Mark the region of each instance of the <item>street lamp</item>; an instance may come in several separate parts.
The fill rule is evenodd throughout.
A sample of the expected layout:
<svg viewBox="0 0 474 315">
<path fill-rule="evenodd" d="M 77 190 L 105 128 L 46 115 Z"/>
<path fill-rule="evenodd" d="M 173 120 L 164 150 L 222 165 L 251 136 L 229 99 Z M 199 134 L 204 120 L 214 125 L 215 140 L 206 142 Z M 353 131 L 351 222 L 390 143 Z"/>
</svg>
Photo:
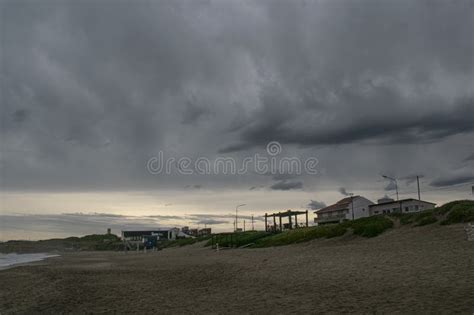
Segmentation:
<svg viewBox="0 0 474 315">
<path fill-rule="evenodd" d="M 237 231 L 238 227 L 238 208 L 247 205 L 245 204 L 239 204 L 241 205 L 237 205 L 235 209 L 235 214 L 236 212 L 235 219 L 235 231 Z"/>
<path fill-rule="evenodd" d="M 391 180 L 394 182 L 395 182 L 396 190 L 397 201 L 399 200 L 398 189 L 397 179 L 395 178 L 390 177 L 385 175 L 382 175 L 383 178 Z"/>
</svg>

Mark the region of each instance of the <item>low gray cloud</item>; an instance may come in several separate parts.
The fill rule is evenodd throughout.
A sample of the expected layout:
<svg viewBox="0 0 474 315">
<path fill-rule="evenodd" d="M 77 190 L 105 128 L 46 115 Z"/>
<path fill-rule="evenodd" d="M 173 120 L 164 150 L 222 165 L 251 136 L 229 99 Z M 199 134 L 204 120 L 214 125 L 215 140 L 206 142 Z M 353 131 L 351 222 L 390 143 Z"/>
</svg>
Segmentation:
<svg viewBox="0 0 474 315">
<path fill-rule="evenodd" d="M 50 214 L 8 215 L 0 215 L 0 227 L 1 225 L 0 239 L 6 240 L 7 235 L 23 235 L 19 238 L 26 239 L 40 239 L 58 237 L 81 236 L 89 234 L 105 234 L 108 228 L 112 228 L 112 233 L 120 235 L 122 230 L 128 230 L 172 227 L 156 218 L 148 217 L 125 216 L 112 214 L 96 213 L 87 214 L 81 213 L 74 213 L 72 214 Z"/>
<path fill-rule="evenodd" d="M 424 178 L 424 175 L 418 174 L 420 175 L 412 174 L 414 175 L 409 175 L 401 177 L 400 180 L 406 181 L 405 182 L 406 185 L 410 185 L 415 182 L 416 182 L 418 176 L 419 179 Z"/>
<path fill-rule="evenodd" d="M 197 103 L 195 96 L 193 96 L 192 100 L 188 101 L 185 108 L 182 119 L 182 123 L 185 124 L 191 124 L 195 123 L 198 119 L 209 114 L 210 113 L 209 109 L 206 108 L 198 104 Z"/>
<path fill-rule="evenodd" d="M 311 209 L 313 210 L 317 210 L 326 207 L 326 204 L 324 202 L 313 200 L 311 200 L 310 203 L 309 202 L 307 206 Z"/>
<path fill-rule="evenodd" d="M 282 180 L 270 186 L 270 189 L 275 190 L 281 190 L 285 191 L 289 190 L 302 189 L 303 187 L 303 183 L 300 181 L 294 181 Z"/>
<path fill-rule="evenodd" d="M 235 220 L 235 214 L 208 214 L 202 213 L 204 214 L 195 214 L 187 215 L 185 216 L 186 220 L 199 222 L 198 221 L 215 219 L 216 220 L 224 220 L 229 223 L 228 219 Z M 251 221 L 252 219 L 255 221 L 264 221 L 264 220 L 263 216 L 252 216 L 254 217 L 247 215 L 238 215 L 239 220 L 246 220 Z"/>
<path fill-rule="evenodd" d="M 299 174 L 285 173 L 278 173 L 280 174 L 276 174 L 272 175 L 272 179 L 276 181 L 284 181 L 293 179 L 299 176 L 297 175 Z"/>
<path fill-rule="evenodd" d="M 194 222 L 197 224 L 212 225 L 227 224 L 230 222 L 228 221 L 223 220 L 209 219 L 205 219 Z"/>
<path fill-rule="evenodd" d="M 396 190 L 397 186 L 396 182 L 392 180 L 389 180 L 387 184 L 384 189 L 385 191 L 389 191 Z"/>
</svg>

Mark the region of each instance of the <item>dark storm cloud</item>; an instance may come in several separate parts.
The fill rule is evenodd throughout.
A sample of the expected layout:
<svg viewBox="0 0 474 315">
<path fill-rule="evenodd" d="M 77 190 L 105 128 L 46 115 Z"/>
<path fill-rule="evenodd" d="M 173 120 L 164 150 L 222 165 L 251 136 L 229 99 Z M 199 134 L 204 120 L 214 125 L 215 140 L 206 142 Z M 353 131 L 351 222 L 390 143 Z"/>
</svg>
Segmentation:
<svg viewBox="0 0 474 315">
<path fill-rule="evenodd" d="M 376 167 L 392 170 L 410 153 L 410 173 L 459 162 L 467 153 L 461 144 L 474 133 L 473 75 L 472 2 L 468 0 L 454 1 L 259 1 L 258 2 L 179 1 L 101 2 L 63 1 L 59 2 L 3 1 L 1 5 L 2 89 L 0 137 L 2 145 L 1 168 L 1 189 L 104 190 L 191 187 L 189 177 L 169 176 L 164 179 L 145 172 L 146 161 L 161 149 L 171 156 L 200 155 L 212 158 L 217 154 L 245 155 L 271 141 L 280 141 L 289 154 L 295 149 L 311 152 L 316 147 L 326 148 L 320 159 L 338 186 L 349 180 L 360 183 Z M 236 180 L 216 177 L 199 178 L 201 187 L 236 187 Z M 271 189 L 302 189 L 302 182 L 277 177 L 278 182 Z M 241 183 L 245 188 L 265 184 L 252 178 Z M 349 158 L 340 163 L 340 150 Z M 423 153 L 428 146 L 431 156 Z"/>
<path fill-rule="evenodd" d="M 430 185 L 434 187 L 441 187 L 452 186 L 461 184 L 472 183 L 474 184 L 474 172 L 469 173 L 471 174 L 464 174 L 466 173 L 459 174 L 455 174 L 438 178 L 432 181 L 431 181 Z"/>
<path fill-rule="evenodd" d="M 292 181 L 282 180 L 270 186 L 270 189 L 275 190 L 280 190 L 284 191 L 298 189 L 302 189 L 303 187 L 303 183 L 300 181 Z"/>
<path fill-rule="evenodd" d="M 313 210 L 317 210 L 326 207 L 326 204 L 323 202 L 318 201 L 314 200 L 311 200 L 310 203 L 309 202 L 307 206 L 311 209 Z"/>
<path fill-rule="evenodd" d="M 23 109 L 19 109 L 15 111 L 12 116 L 13 120 L 14 121 L 20 123 L 26 120 L 26 119 L 28 115 L 28 111 Z"/>
<path fill-rule="evenodd" d="M 343 195 L 345 196 L 349 196 L 351 194 L 347 192 L 346 188 L 342 187 L 340 187 L 338 191 Z"/>
<path fill-rule="evenodd" d="M 453 109 L 434 112 L 421 115 L 404 112 L 388 117 L 384 115 L 377 117 L 346 117 L 340 116 L 319 125 L 315 120 L 313 127 L 295 128 L 297 121 L 290 125 L 286 126 L 265 116 L 262 120 L 256 121 L 254 125 L 242 132 L 243 143 L 225 147 L 219 151 L 227 153 L 234 151 L 247 149 L 270 142 L 274 139 L 278 139 L 284 143 L 303 145 L 335 145 L 361 142 L 384 145 L 403 144 L 419 144 L 436 142 L 453 135 L 474 132 L 474 126 L 470 117 L 474 117 L 474 101 L 468 100 L 461 103 L 452 105 Z M 302 114 L 301 123 L 306 119 Z M 372 103 L 369 98 L 367 102 Z"/>
<path fill-rule="evenodd" d="M 466 162 L 470 161 L 474 161 L 474 153 L 471 154 L 464 159 L 463 161 Z"/>
</svg>

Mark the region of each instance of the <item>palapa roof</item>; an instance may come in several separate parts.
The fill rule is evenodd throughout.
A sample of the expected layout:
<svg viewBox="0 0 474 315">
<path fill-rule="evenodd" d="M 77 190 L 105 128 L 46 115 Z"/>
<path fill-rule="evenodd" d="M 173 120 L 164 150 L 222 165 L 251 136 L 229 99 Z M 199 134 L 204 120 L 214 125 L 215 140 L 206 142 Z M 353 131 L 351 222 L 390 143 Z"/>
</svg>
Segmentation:
<svg viewBox="0 0 474 315">
<path fill-rule="evenodd" d="M 286 211 L 269 214 L 267 214 L 267 217 L 273 217 L 271 216 L 280 217 L 286 217 L 296 215 L 306 214 L 306 211 L 300 211 L 288 210 Z"/>
</svg>

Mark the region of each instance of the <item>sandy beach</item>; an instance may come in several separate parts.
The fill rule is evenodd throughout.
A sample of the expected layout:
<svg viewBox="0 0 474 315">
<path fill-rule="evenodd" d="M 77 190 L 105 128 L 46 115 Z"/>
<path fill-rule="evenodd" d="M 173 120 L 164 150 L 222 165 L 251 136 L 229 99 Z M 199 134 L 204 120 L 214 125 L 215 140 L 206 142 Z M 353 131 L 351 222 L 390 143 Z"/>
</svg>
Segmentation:
<svg viewBox="0 0 474 315">
<path fill-rule="evenodd" d="M 115 313 L 186 313 L 299 313 L 344 312 L 371 313 L 375 312 L 428 313 L 452 312 L 470 314 L 474 312 L 474 242 L 466 241 L 462 224 L 444 227 L 436 226 L 394 229 L 372 239 L 349 236 L 334 239 L 313 241 L 297 245 L 260 249 L 243 249 L 214 251 L 199 244 L 144 254 L 115 252 L 86 252 L 68 253 L 43 261 L 0 271 L 0 313 L 72 312 Z"/>
</svg>

